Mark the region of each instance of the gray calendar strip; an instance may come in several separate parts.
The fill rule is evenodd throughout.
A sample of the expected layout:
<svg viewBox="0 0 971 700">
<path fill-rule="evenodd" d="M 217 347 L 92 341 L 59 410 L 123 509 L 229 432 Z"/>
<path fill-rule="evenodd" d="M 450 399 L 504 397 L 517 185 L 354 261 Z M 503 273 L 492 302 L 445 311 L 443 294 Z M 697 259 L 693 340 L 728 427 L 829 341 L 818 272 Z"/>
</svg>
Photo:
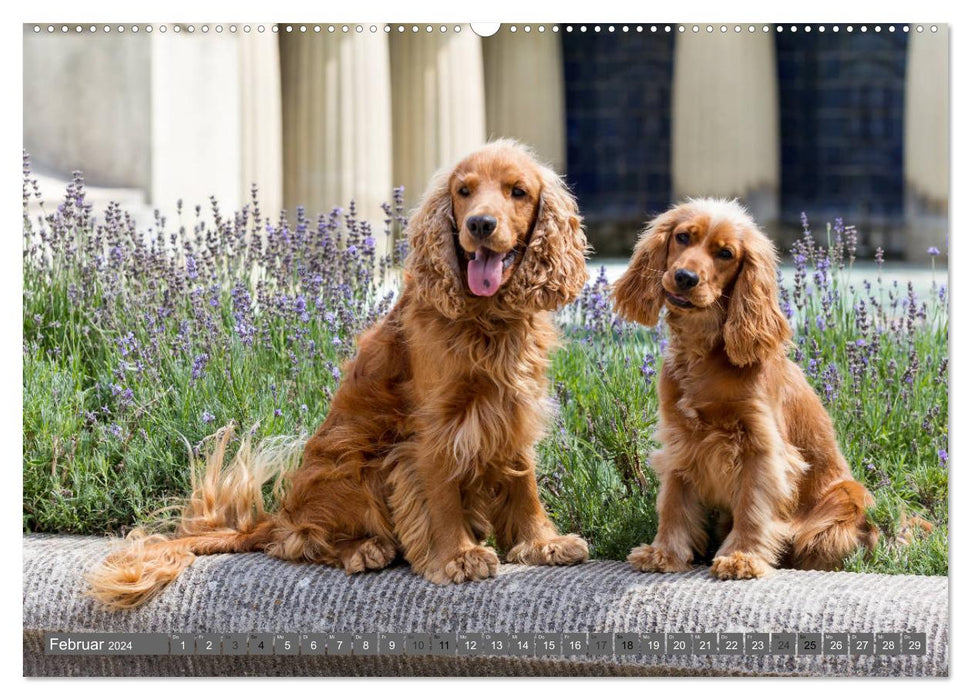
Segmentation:
<svg viewBox="0 0 971 700">
<path fill-rule="evenodd" d="M 82 633 L 46 633 L 44 653 L 52 655 L 259 655 L 276 656 L 317 655 L 403 655 L 553 657 L 641 656 L 769 656 L 876 656 L 921 655 L 926 654 L 926 634 L 907 632 L 856 633 L 852 632 L 760 633 L 751 632 L 699 633 L 548 633 L 369 633 L 334 632 L 313 634 L 281 633 L 220 634 Z"/>
</svg>

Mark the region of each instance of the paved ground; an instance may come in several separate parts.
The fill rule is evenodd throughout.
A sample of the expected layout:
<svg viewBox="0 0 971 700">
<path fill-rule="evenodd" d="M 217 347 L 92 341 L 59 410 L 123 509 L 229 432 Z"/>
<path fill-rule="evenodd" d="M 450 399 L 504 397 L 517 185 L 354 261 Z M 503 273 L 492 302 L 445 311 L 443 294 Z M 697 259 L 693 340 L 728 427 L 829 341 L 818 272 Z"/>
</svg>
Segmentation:
<svg viewBox="0 0 971 700">
<path fill-rule="evenodd" d="M 928 293 L 933 281 L 939 285 L 948 282 L 948 272 L 946 267 L 939 265 L 933 271 L 930 265 L 895 262 L 888 262 L 883 265 L 882 277 L 885 284 L 889 284 L 894 280 L 905 286 L 908 281 L 913 283 L 919 296 Z M 614 282 L 627 268 L 629 261 L 617 258 L 594 258 L 589 263 L 590 275 L 593 279 L 599 274 L 601 266 L 605 268 L 608 280 Z M 857 261 L 852 270 L 845 270 L 842 274 L 847 274 L 851 282 L 859 288 L 863 280 L 868 280 L 875 284 L 877 276 L 877 267 L 875 263 Z M 790 284 L 794 275 L 794 267 L 790 265 L 783 265 L 783 277 Z"/>
</svg>

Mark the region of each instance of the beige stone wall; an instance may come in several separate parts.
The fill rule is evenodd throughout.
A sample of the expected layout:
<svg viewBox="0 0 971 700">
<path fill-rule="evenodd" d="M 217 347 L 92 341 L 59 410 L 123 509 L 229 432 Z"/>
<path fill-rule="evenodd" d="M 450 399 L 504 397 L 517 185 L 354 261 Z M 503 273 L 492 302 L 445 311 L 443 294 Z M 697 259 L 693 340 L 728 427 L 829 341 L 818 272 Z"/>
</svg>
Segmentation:
<svg viewBox="0 0 971 700">
<path fill-rule="evenodd" d="M 200 203 L 208 212 L 210 195 L 217 197 L 223 212 L 239 208 L 243 202 L 238 39 L 230 36 L 201 36 L 154 32 L 151 37 L 152 133 L 151 145 L 152 181 L 150 201 L 168 210 L 181 198 L 187 208 Z"/>
<path fill-rule="evenodd" d="M 38 168 L 51 174 L 52 183 L 69 178 L 72 169 L 82 169 L 89 185 L 132 190 L 130 198 L 143 199 L 149 207 L 158 208 L 172 219 L 178 198 L 189 211 L 198 203 L 208 212 L 210 196 L 216 196 L 224 213 L 238 209 L 248 200 L 251 182 L 259 183 L 264 213 L 281 207 L 282 171 L 279 65 L 276 36 L 182 32 L 63 34 L 34 33 L 25 27 L 24 143 Z"/>
<path fill-rule="evenodd" d="M 23 145 L 31 154 L 36 166 L 68 178 L 74 169 L 82 169 L 90 184 L 112 187 L 126 186 L 147 190 L 151 187 L 151 120 L 152 98 L 149 77 L 152 45 L 147 34 L 106 35 L 100 32 L 93 35 L 36 34 L 25 25 L 23 40 L 24 71 L 23 92 Z"/>
<path fill-rule="evenodd" d="M 460 31 L 442 34 L 438 31 L 400 34 L 393 32 L 390 40 L 393 140 L 393 178 L 396 185 L 404 185 L 407 205 L 412 206 L 418 202 L 432 174 L 439 168 L 450 165 L 486 141 L 485 96 L 481 41 L 466 24 Z"/>
<path fill-rule="evenodd" d="M 359 213 L 378 227 L 384 218 L 380 204 L 390 201 L 392 192 L 391 89 L 387 35 L 380 33 L 289 34 L 280 36 L 283 96 L 284 188 L 286 206 L 291 215 L 298 204 L 306 207 L 311 217 L 336 207 L 347 208 L 353 198 Z"/>
<path fill-rule="evenodd" d="M 950 179 L 949 118 L 949 62 L 947 28 L 943 27 L 937 34 L 912 31 L 909 38 L 905 100 L 904 126 L 905 130 L 905 180 L 909 189 L 933 207 L 946 208 L 949 196 Z"/>
<path fill-rule="evenodd" d="M 239 61 L 241 126 L 241 182 L 243 201 L 249 201 L 251 184 L 258 184 L 260 205 L 264 214 L 275 215 L 283 206 L 283 145 L 281 77 L 279 47 L 276 37 L 246 34 L 239 37 Z"/>
<path fill-rule="evenodd" d="M 672 104 L 672 185 L 675 199 L 691 196 L 738 197 L 748 202 L 759 220 L 777 219 L 780 175 L 780 151 L 778 103 L 774 37 L 768 34 L 702 33 L 685 32 L 676 36 Z"/>
<path fill-rule="evenodd" d="M 485 101 L 487 134 L 490 139 L 505 137 L 514 138 L 532 147 L 540 158 L 560 173 L 564 172 L 566 165 L 566 122 L 561 43 L 558 35 L 551 32 L 526 34 L 522 32 L 511 33 L 505 25 L 497 34 L 482 40 L 485 86 Z"/>
<path fill-rule="evenodd" d="M 905 135 L 904 152 L 905 202 L 907 222 L 906 257 L 910 260 L 926 262 L 928 248 L 935 247 L 946 255 L 947 247 L 950 177 L 949 28 L 942 24 L 936 33 L 930 32 L 925 26 L 925 32 L 911 31 L 909 36 L 905 96 L 904 131 Z"/>
</svg>

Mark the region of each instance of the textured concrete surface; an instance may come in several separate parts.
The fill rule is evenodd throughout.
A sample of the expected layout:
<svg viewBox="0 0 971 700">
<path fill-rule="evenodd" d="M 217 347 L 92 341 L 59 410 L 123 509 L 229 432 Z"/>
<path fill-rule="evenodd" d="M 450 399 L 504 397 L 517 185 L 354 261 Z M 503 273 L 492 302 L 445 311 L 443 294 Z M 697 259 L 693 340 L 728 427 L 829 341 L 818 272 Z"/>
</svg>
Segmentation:
<svg viewBox="0 0 971 700">
<path fill-rule="evenodd" d="M 353 577 L 328 567 L 282 562 L 260 554 L 202 556 L 155 600 L 135 611 L 110 612 L 83 595 L 83 574 L 108 552 L 108 542 L 101 538 L 35 535 L 24 538 L 23 581 L 24 675 L 672 675 L 942 676 L 948 674 L 948 579 L 939 577 L 784 571 L 760 581 L 723 582 L 712 579 L 704 568 L 677 575 L 641 574 L 621 562 L 597 561 L 569 569 L 504 565 L 494 580 L 440 588 L 423 580 L 404 566 Z M 635 656 L 542 658 L 399 656 L 207 657 L 107 657 L 45 656 L 42 635 L 54 631 L 87 632 L 110 631 L 177 633 L 466 632 L 926 632 L 928 653 L 921 656 Z"/>
</svg>

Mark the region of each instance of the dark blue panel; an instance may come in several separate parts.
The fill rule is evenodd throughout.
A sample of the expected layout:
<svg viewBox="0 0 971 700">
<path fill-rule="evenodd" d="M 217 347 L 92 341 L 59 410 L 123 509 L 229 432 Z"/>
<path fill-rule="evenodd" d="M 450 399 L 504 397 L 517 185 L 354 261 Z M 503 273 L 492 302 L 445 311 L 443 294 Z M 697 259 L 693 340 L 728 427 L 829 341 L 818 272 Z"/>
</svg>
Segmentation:
<svg viewBox="0 0 971 700">
<path fill-rule="evenodd" d="M 644 221 L 649 215 L 668 208 L 671 194 L 670 154 L 671 150 L 671 90 L 673 55 L 673 35 L 647 33 L 607 34 L 579 31 L 579 25 L 574 25 L 573 32 L 562 31 L 567 127 L 567 179 L 579 198 L 584 215 L 591 223 Z"/>
<path fill-rule="evenodd" d="M 777 36 L 777 59 L 780 95 L 781 157 L 781 205 L 783 219 L 797 221 L 804 210 L 817 220 L 838 215 L 855 222 L 875 221 L 896 222 L 903 217 L 903 122 L 907 35 L 902 32 L 884 33 L 782 33 Z"/>
</svg>

